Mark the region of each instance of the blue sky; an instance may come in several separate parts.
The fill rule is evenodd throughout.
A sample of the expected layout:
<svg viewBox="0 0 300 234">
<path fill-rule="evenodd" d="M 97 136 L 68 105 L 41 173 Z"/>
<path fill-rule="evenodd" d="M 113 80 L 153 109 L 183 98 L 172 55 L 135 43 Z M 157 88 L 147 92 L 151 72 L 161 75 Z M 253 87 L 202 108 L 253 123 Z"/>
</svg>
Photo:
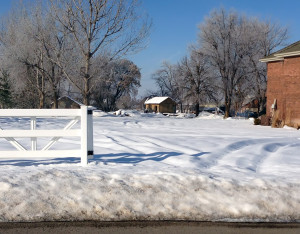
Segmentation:
<svg viewBox="0 0 300 234">
<path fill-rule="evenodd" d="M 168 61 L 174 64 L 187 54 L 187 49 L 190 44 L 196 42 L 198 30 L 197 27 L 212 10 L 222 7 L 226 9 L 233 9 L 246 15 L 253 16 L 263 19 L 268 19 L 289 27 L 290 33 L 290 37 L 289 42 L 294 42 L 300 40 L 300 29 L 299 24 L 300 4 L 300 0 L 288 0 L 284 1 L 280 0 L 142 0 L 142 4 L 143 8 L 153 20 L 153 26 L 147 49 L 133 56 L 129 58 L 141 68 L 142 76 L 142 86 L 139 91 L 139 95 L 142 96 L 146 93 L 146 90 L 155 90 L 154 82 L 151 79 L 151 74 L 161 67 L 160 66 L 163 61 Z M 13 1 L 0 1 L 0 14 L 2 15 L 9 11 Z"/>
</svg>

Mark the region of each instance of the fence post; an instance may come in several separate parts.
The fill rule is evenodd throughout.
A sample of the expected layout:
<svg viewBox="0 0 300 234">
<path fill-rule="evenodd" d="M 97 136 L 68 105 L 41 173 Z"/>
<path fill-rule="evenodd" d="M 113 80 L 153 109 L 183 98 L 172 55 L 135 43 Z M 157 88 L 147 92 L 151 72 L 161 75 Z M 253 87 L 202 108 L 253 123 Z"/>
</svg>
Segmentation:
<svg viewBox="0 0 300 234">
<path fill-rule="evenodd" d="M 87 117 L 87 154 L 88 159 L 92 159 L 94 154 L 93 139 L 93 109 L 89 108 L 88 107 L 87 114 L 88 114 Z"/>
<path fill-rule="evenodd" d="M 93 150 L 93 120 L 92 109 L 90 109 L 86 106 L 81 106 L 81 132 L 82 130 L 81 139 L 81 152 L 82 156 L 81 157 L 81 165 L 86 166 L 88 162 L 88 158 L 92 158 L 94 153 Z"/>
<path fill-rule="evenodd" d="M 81 106 L 81 164 L 84 166 L 86 166 L 88 162 L 87 155 L 87 120 L 87 106 Z"/>
</svg>

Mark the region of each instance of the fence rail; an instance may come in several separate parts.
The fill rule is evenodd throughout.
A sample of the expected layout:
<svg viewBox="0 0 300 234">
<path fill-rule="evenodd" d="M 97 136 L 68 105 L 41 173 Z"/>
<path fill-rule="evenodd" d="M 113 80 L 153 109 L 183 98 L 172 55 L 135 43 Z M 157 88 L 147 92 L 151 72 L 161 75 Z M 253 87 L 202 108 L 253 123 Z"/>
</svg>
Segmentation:
<svg viewBox="0 0 300 234">
<path fill-rule="evenodd" d="M 81 157 L 81 165 L 87 165 L 88 159 L 93 157 L 93 123 L 92 110 L 85 106 L 81 106 L 81 109 L 0 109 L 0 118 L 7 117 L 30 118 L 30 130 L 3 130 L 0 125 L 0 138 L 4 138 L 6 140 L 18 150 L 16 151 L 1 151 L 1 145 L 0 148 L 0 158 L 25 157 L 55 157 L 59 158 L 64 157 Z M 36 122 L 37 118 L 50 118 L 53 117 L 72 117 L 72 120 L 61 130 L 41 130 L 36 128 Z M 80 137 L 81 141 L 81 146 L 80 150 L 49 150 L 53 145 L 63 137 Z M 44 146 L 41 150 L 37 150 L 37 137 L 52 137 L 48 144 Z M 14 138 L 31 138 L 31 149 L 27 149 Z M 80 129 L 70 129 L 79 121 L 80 119 Z"/>
</svg>

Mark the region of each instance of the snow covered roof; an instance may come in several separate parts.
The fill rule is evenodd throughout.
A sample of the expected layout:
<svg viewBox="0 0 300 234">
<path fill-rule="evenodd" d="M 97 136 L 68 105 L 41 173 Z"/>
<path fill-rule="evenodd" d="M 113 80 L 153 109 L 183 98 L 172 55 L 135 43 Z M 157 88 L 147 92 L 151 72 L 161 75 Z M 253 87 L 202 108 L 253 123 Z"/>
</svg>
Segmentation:
<svg viewBox="0 0 300 234">
<path fill-rule="evenodd" d="M 147 99 L 145 102 L 145 104 L 159 104 L 163 102 L 164 101 L 170 97 L 153 97 L 155 98 Z"/>
<path fill-rule="evenodd" d="M 77 101 L 69 96 L 63 96 L 61 97 L 57 100 L 65 99 L 63 98 L 69 99 L 80 106 L 83 106 L 84 104 L 80 102 Z"/>
<path fill-rule="evenodd" d="M 247 95 L 244 100 L 242 104 L 242 105 L 246 105 L 255 100 L 257 98 L 255 96 L 251 95 Z"/>
</svg>

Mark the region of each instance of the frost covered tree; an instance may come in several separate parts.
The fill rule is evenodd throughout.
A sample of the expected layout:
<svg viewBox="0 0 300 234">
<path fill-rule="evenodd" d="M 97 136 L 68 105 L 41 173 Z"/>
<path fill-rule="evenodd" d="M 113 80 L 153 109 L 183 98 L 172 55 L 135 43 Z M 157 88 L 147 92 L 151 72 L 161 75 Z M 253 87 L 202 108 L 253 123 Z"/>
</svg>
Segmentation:
<svg viewBox="0 0 300 234">
<path fill-rule="evenodd" d="M 193 48 L 190 53 L 190 57 L 184 57 L 178 65 L 178 70 L 183 81 L 185 93 L 185 99 L 191 100 L 195 106 L 195 113 L 197 117 L 200 110 L 200 103 L 206 103 L 210 101 L 215 101 L 216 97 L 216 89 L 212 77 L 210 65 L 207 56 L 197 49 Z"/>
<path fill-rule="evenodd" d="M 169 96 L 178 103 L 181 107 L 181 112 L 183 112 L 182 103 L 193 103 L 195 108 L 196 115 L 198 115 L 200 110 L 200 103 L 207 103 L 207 102 L 215 99 L 215 89 L 213 83 L 214 80 L 211 78 L 209 61 L 205 55 L 194 47 L 191 49 L 189 57 L 184 57 L 179 63 L 174 65 L 167 62 L 163 62 L 160 69 L 155 72 L 152 76 L 158 88 L 157 95 L 162 96 Z"/>
<path fill-rule="evenodd" d="M 223 8 L 219 11 L 214 11 L 200 26 L 200 30 L 199 41 L 205 54 L 209 57 L 212 66 L 217 70 L 221 80 L 222 85 L 221 87 L 224 95 L 225 107 L 225 118 L 229 116 L 235 89 L 239 83 L 241 83 L 245 77 L 245 71 L 246 65 L 243 58 L 248 51 L 246 36 L 247 38 L 247 27 L 245 27 L 245 18 L 241 17 L 236 13 L 231 12 L 227 13 Z"/>
<path fill-rule="evenodd" d="M 58 58 L 57 63 L 63 70 L 65 76 L 81 94 L 83 99 L 83 104 L 90 105 L 91 97 L 93 90 L 93 81 L 98 76 L 92 72 L 93 58 L 99 54 L 109 57 L 111 59 L 119 58 L 127 54 L 136 52 L 143 48 L 145 40 L 148 36 L 151 23 L 150 23 L 145 14 L 141 14 L 139 10 L 139 0 L 99 0 L 95 1 L 81 0 L 65 0 L 61 1 L 55 0 L 50 0 L 51 4 L 51 13 L 64 32 L 69 34 L 73 40 L 73 46 L 77 48 L 78 52 L 77 56 L 79 64 L 74 68 L 78 75 L 73 75 L 74 71 L 67 70 L 63 61 Z"/>
<path fill-rule="evenodd" d="M 175 100 L 178 99 L 179 90 L 178 74 L 176 65 L 173 65 L 166 61 L 164 61 L 161 66 L 161 68 L 154 73 L 152 74 L 152 78 L 155 82 L 157 86 L 159 89 L 159 95 L 162 96 L 169 96 Z"/>
<path fill-rule="evenodd" d="M 267 55 L 275 48 L 281 45 L 285 41 L 287 34 L 287 30 L 277 25 L 264 22 L 246 17 L 232 11 L 227 12 L 223 9 L 212 12 L 199 27 L 200 31 L 198 39 L 198 43 L 202 50 L 209 58 L 212 67 L 215 69 L 217 77 L 221 79 L 220 86 L 224 96 L 225 108 L 225 118 L 229 116 L 234 98 L 245 96 L 244 90 L 241 90 L 245 83 L 251 84 L 255 83 L 257 87 L 251 86 L 255 88 L 257 95 L 263 96 L 262 90 L 265 90 L 265 82 L 264 77 L 266 73 L 261 67 L 258 60 L 260 56 Z M 251 90 L 250 86 L 246 91 Z"/>
<path fill-rule="evenodd" d="M 165 61 L 164 61 L 159 69 L 152 74 L 152 79 L 154 80 L 156 85 L 159 91 L 150 93 L 149 94 L 148 96 L 168 96 L 172 98 L 175 102 L 179 104 L 181 108 L 181 113 L 183 110 L 182 111 L 182 106 L 184 99 L 184 81 L 180 75 L 177 64 L 170 64 L 169 62 Z"/>
<path fill-rule="evenodd" d="M 71 87 L 69 91 L 88 105 L 93 95 L 99 76 L 97 68 L 97 56 L 120 60 L 124 55 L 137 52 L 144 47 L 148 36 L 151 24 L 145 14 L 141 13 L 138 0 L 101 0 L 97 1 L 79 0 L 67 0 L 61 1 L 50 0 L 38 2 L 34 0 L 30 6 L 20 5 L 13 10 L 8 17 L 3 20 L 0 35 L 1 53 L 5 60 L 5 67 L 9 70 L 14 88 L 20 95 L 25 89 L 32 92 L 32 97 L 38 95 L 39 103 L 37 107 L 43 108 L 49 106 L 51 102 L 53 107 L 57 107 L 57 100 L 64 87 Z M 30 89 L 25 88 L 29 85 Z"/>
<path fill-rule="evenodd" d="M 248 63 L 249 75 L 248 84 L 251 88 L 250 95 L 254 97 L 258 102 L 258 112 L 262 111 L 265 105 L 266 101 L 267 72 L 266 65 L 267 64 L 259 62 L 259 59 L 263 58 L 269 55 L 276 49 L 281 46 L 284 46 L 287 40 L 288 36 L 288 32 L 287 28 L 275 23 L 269 21 L 263 22 L 256 19 L 252 19 L 250 23 L 250 32 L 248 39 L 251 44 L 250 51 L 247 55 Z"/>
<path fill-rule="evenodd" d="M 56 61 L 60 58 L 68 56 L 71 59 L 68 59 L 68 66 L 70 70 L 71 68 L 72 56 L 74 56 L 74 51 L 71 47 L 69 38 L 63 33 L 61 33 L 54 20 L 48 12 L 44 12 L 41 10 L 36 11 L 32 16 L 33 18 L 31 26 L 33 28 L 30 30 L 32 34 L 31 36 L 36 44 L 39 48 L 40 58 L 39 62 L 32 65 L 41 73 L 39 74 L 44 77 L 46 89 L 46 91 L 51 98 L 52 106 L 54 108 L 58 108 L 58 99 L 62 90 L 60 90 L 65 80 L 65 77 L 61 68 L 57 65 Z"/>
<path fill-rule="evenodd" d="M 116 105 L 118 101 L 122 98 L 129 97 L 134 98 L 137 92 L 138 87 L 140 87 L 140 83 L 141 75 L 140 70 L 133 62 L 126 59 L 121 59 L 112 61 L 106 60 L 102 58 L 98 63 L 99 66 L 97 79 L 95 79 L 95 87 L 92 98 L 95 102 L 94 104 L 101 109 L 105 111 L 109 111 L 116 110 Z"/>
<path fill-rule="evenodd" d="M 57 29 L 55 24 L 48 13 L 42 9 L 40 5 L 32 6 L 30 9 L 22 6 L 17 9 L 14 9 L 5 21 L 5 28 L 1 29 L 0 40 L 2 44 L 2 52 L 5 59 L 4 65 L 9 71 L 15 87 L 20 94 L 29 84 L 32 88 L 26 90 L 33 94 L 38 92 L 39 103 L 38 108 L 44 108 L 52 102 L 57 109 L 57 100 L 59 96 L 60 86 L 63 76 L 61 70 L 54 61 L 57 55 L 53 51 L 64 50 L 64 39 Z"/>
</svg>

